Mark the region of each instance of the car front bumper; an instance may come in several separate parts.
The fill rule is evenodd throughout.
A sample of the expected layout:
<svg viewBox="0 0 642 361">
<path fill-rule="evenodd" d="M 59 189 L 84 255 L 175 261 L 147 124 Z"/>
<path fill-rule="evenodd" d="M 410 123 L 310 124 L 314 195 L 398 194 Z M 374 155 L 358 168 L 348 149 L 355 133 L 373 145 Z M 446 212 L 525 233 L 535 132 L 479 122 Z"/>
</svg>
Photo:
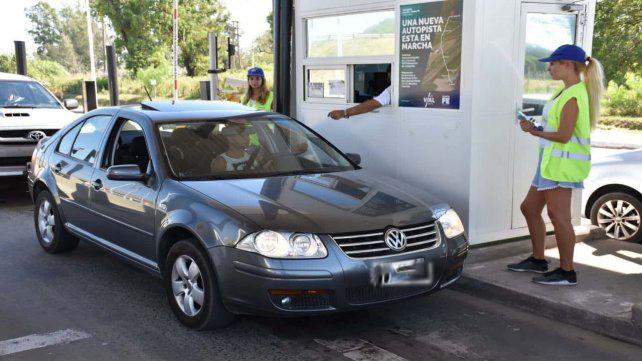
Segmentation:
<svg viewBox="0 0 642 361">
<path fill-rule="evenodd" d="M 7 176 L 22 176 L 25 172 L 27 163 L 31 160 L 32 153 L 37 143 L 12 144 L 8 144 L 0 142 L 0 177 Z"/>
<path fill-rule="evenodd" d="M 469 245 L 464 234 L 449 240 L 442 236 L 442 241 L 438 248 L 377 259 L 354 259 L 347 256 L 329 236 L 322 237 L 328 251 L 328 257 L 321 259 L 300 259 L 296 260 L 272 259 L 248 252 L 225 246 L 211 248 L 209 252 L 213 262 L 223 302 L 231 312 L 245 314 L 262 314 L 288 316 L 302 316 L 340 312 L 367 308 L 433 292 L 448 286 L 460 277 Z M 391 265 L 414 264 L 416 275 L 407 276 L 391 271 Z M 389 279 L 389 271 L 396 275 Z"/>
</svg>

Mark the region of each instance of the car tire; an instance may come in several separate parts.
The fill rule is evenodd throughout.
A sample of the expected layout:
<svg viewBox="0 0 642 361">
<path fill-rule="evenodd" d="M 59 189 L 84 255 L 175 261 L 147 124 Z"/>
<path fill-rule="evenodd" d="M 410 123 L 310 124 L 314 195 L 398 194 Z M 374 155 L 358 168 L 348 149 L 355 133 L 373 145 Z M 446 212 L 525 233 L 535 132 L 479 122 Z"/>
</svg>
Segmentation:
<svg viewBox="0 0 642 361">
<path fill-rule="evenodd" d="M 60 253 L 72 251 L 77 247 L 79 240 L 65 229 L 57 207 L 52 195 L 47 191 L 43 191 L 38 194 L 35 204 L 34 219 L 35 229 L 39 243 L 44 250 L 50 253 Z"/>
<path fill-rule="evenodd" d="M 233 322 L 233 316 L 225 307 L 222 302 L 213 268 L 203 252 L 197 245 L 196 240 L 190 239 L 180 241 L 174 244 L 169 251 L 165 264 L 163 275 L 163 282 L 172 311 L 181 322 L 188 327 L 199 330 L 207 330 L 221 328 Z"/>
<path fill-rule="evenodd" d="M 641 218 L 642 214 L 642 202 L 638 199 L 630 194 L 619 192 L 614 192 L 603 195 L 596 200 L 591 208 L 591 220 L 592 224 L 604 228 L 608 237 L 622 241 L 639 243 L 642 242 Z"/>
</svg>

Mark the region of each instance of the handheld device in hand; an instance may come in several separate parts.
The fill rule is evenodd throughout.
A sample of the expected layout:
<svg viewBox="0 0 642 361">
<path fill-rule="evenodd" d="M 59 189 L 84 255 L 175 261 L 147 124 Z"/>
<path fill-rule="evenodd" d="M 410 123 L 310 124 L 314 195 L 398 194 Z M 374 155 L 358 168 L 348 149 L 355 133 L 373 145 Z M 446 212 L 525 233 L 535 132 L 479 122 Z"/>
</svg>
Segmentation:
<svg viewBox="0 0 642 361">
<path fill-rule="evenodd" d="M 521 111 L 517 111 L 517 116 L 518 120 L 530 120 L 530 119 L 526 114 Z"/>
<path fill-rule="evenodd" d="M 530 117 L 521 111 L 517 111 L 517 117 L 520 121 L 523 120 L 531 122 L 534 124 L 536 130 L 543 131 L 543 126 L 533 118 L 531 117 Z"/>
</svg>

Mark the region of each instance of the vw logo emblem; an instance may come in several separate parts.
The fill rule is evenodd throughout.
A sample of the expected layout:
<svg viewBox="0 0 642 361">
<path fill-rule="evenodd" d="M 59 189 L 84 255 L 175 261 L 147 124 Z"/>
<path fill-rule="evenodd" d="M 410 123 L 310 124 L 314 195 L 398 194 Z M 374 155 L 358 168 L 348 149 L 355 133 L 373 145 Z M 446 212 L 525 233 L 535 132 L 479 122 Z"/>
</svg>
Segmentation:
<svg viewBox="0 0 642 361">
<path fill-rule="evenodd" d="M 43 139 L 46 135 L 44 132 L 40 131 L 32 131 L 28 133 L 27 138 L 34 140 L 39 140 Z"/>
<path fill-rule="evenodd" d="M 396 228 L 389 228 L 384 234 L 384 238 L 385 242 L 389 248 L 395 251 L 401 251 L 405 249 L 407 245 L 407 239 L 405 234 L 400 230 Z"/>
</svg>

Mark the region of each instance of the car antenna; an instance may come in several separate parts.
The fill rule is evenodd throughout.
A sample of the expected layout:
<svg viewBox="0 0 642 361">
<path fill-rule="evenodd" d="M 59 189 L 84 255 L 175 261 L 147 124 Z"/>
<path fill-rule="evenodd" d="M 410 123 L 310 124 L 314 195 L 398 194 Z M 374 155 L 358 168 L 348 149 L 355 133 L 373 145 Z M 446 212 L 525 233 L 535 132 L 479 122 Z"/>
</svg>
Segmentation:
<svg viewBox="0 0 642 361">
<path fill-rule="evenodd" d="M 148 90 L 147 90 L 146 86 L 143 85 L 143 87 L 150 101 L 153 101 Z"/>
</svg>

